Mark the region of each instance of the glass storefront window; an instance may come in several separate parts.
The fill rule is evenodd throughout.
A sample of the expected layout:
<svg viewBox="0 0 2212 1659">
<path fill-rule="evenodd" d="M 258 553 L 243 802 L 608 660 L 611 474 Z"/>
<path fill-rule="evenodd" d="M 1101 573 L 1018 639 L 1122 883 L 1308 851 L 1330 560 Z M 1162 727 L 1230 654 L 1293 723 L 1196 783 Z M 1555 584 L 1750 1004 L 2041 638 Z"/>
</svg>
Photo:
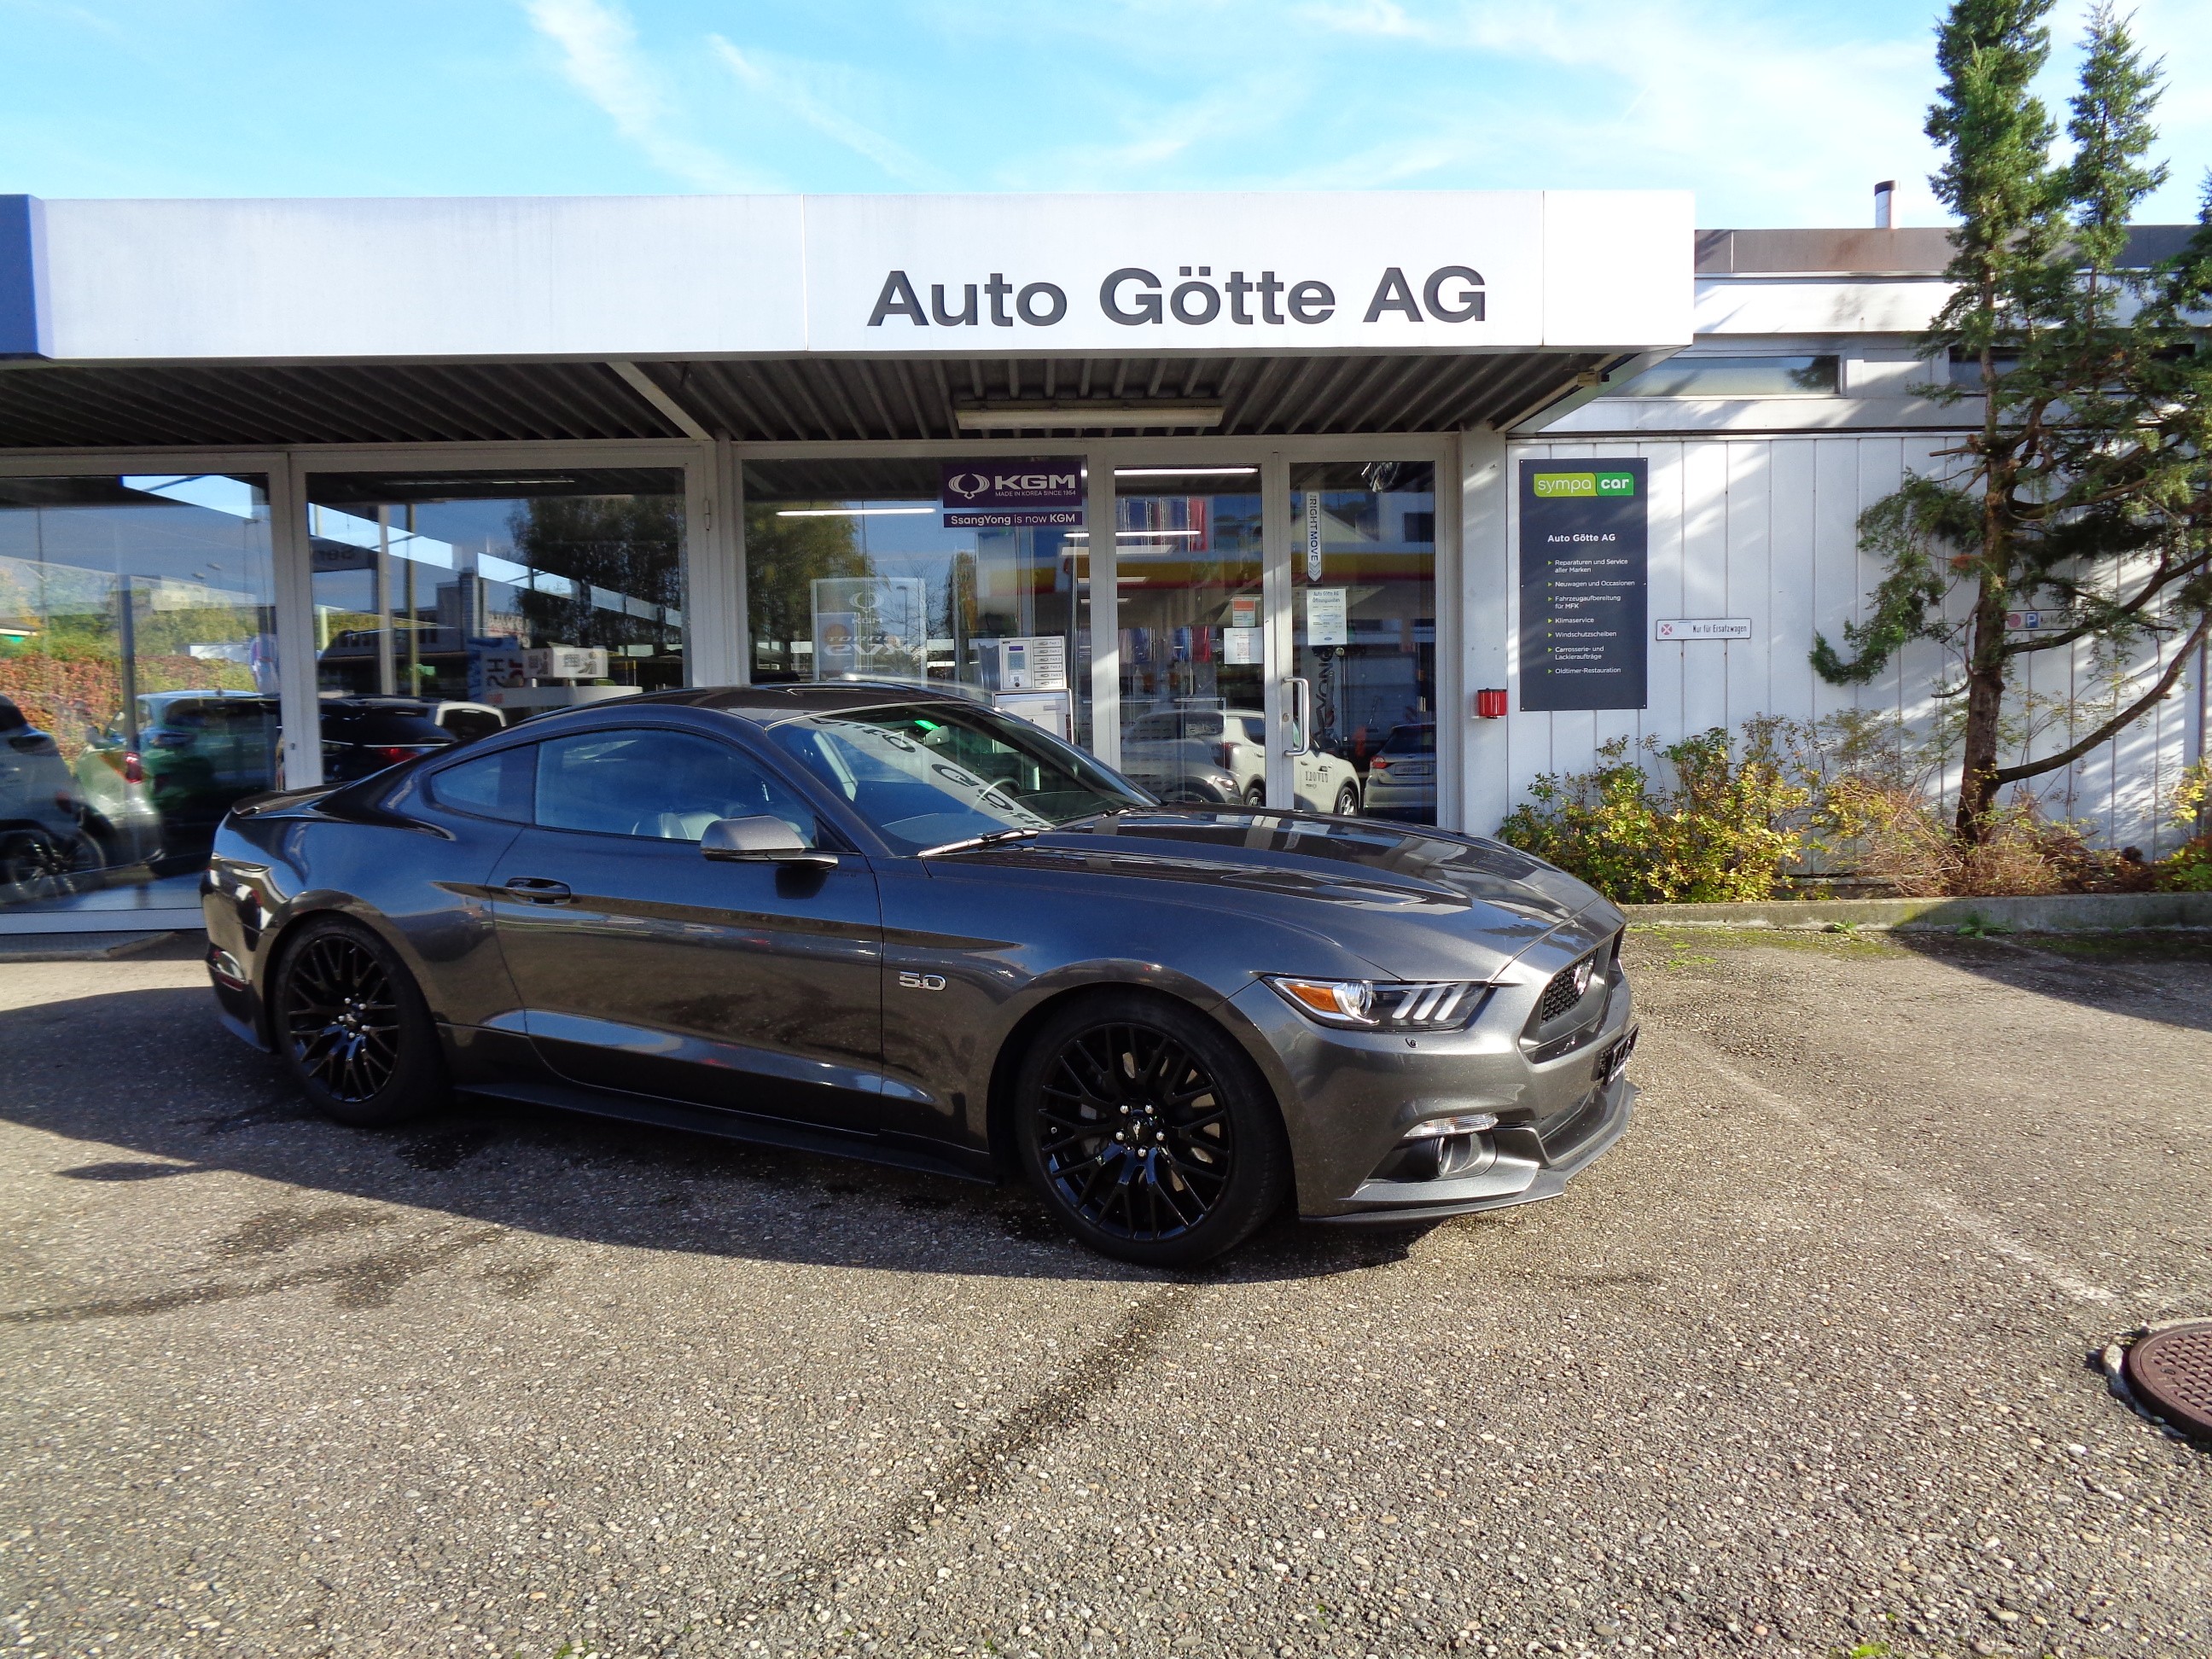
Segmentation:
<svg viewBox="0 0 2212 1659">
<path fill-rule="evenodd" d="M 749 461 L 744 465 L 745 544 L 751 678 L 757 684 L 854 678 L 958 684 L 1086 747 L 1091 738 L 1089 582 L 1086 532 L 1077 526 L 988 528 L 946 526 L 940 493 L 944 460 L 860 459 L 816 461 Z"/>
<path fill-rule="evenodd" d="M 1435 520 L 1434 467 L 1428 462 L 1296 464 L 1291 468 L 1294 673 L 1310 684 L 1313 750 L 1346 763 L 1358 774 L 1362 810 L 1370 816 L 1431 824 L 1437 823 Z"/>
<path fill-rule="evenodd" d="M 686 684 L 683 579 L 684 481 L 680 468 L 548 468 L 496 471 L 315 474 L 307 482 L 325 780 L 347 781 L 416 752 L 549 710 Z"/>
<path fill-rule="evenodd" d="M 0 479 L 0 913 L 191 908 L 216 824 L 235 799 L 270 787 L 276 747 L 269 507 L 261 475 L 158 475 Z"/>
<path fill-rule="evenodd" d="M 1266 793 L 1261 518 L 1263 500 L 1258 464 L 1126 467 L 1116 469 L 1117 582 L 1122 770 L 1166 799 L 1206 804 L 1260 803 Z"/>
</svg>

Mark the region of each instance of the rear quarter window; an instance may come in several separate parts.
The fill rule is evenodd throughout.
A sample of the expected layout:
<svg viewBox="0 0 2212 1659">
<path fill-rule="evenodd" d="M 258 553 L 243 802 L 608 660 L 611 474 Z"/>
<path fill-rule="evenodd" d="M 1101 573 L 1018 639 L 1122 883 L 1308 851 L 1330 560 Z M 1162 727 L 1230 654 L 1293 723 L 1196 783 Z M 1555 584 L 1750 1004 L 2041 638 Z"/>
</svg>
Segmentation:
<svg viewBox="0 0 2212 1659">
<path fill-rule="evenodd" d="M 425 780 L 425 790 L 434 805 L 472 815 L 514 823 L 528 823 L 532 816 L 537 745 L 525 744 L 438 769 Z"/>
</svg>

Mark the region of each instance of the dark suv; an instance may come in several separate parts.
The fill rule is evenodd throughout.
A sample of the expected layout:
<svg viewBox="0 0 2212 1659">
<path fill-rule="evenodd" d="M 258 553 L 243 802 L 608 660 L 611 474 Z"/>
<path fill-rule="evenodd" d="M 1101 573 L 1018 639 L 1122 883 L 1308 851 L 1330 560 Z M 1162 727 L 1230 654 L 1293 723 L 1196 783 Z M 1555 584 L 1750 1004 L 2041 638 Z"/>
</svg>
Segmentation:
<svg viewBox="0 0 2212 1659">
<path fill-rule="evenodd" d="M 319 704 L 324 781 L 333 785 L 364 778 L 387 768 L 457 742 L 454 734 L 435 722 L 427 704 L 411 698 L 364 697 L 361 698 L 324 698 Z"/>
</svg>

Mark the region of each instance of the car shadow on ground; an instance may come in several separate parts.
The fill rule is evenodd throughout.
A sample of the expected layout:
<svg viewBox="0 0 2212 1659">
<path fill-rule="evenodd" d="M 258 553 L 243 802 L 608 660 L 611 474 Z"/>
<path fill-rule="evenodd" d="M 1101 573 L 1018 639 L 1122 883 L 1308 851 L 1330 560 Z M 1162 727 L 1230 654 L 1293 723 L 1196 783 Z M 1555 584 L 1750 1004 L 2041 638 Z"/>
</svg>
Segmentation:
<svg viewBox="0 0 2212 1659">
<path fill-rule="evenodd" d="M 1888 942 L 1901 948 L 2021 990 L 2088 1007 L 2190 1030 L 2212 1030 L 2212 933 L 2183 929 L 2070 934 L 1978 934 L 1899 929 L 1887 934 Z"/>
<path fill-rule="evenodd" d="M 1114 1262 L 1076 1244 L 1024 1185 L 992 1186 L 559 1111 L 465 1097 L 432 1116 L 390 1130 L 355 1130 L 327 1121 L 305 1104 L 274 1060 L 250 1050 L 216 1026 L 205 990 L 134 988 L 0 1011 L 0 1118 L 85 1144 L 89 1154 L 54 1171 L 57 1180 L 104 1183 L 170 1182 L 229 1170 L 307 1193 L 441 1212 L 459 1223 L 611 1245 L 816 1266 L 1063 1280 L 1238 1282 L 1310 1279 L 1401 1261 L 1427 1229 L 1343 1230 L 1277 1219 L 1225 1260 L 1194 1273 L 1165 1273 Z M 339 1214 L 294 1194 L 272 1206 L 270 1224 L 336 1228 Z"/>
</svg>

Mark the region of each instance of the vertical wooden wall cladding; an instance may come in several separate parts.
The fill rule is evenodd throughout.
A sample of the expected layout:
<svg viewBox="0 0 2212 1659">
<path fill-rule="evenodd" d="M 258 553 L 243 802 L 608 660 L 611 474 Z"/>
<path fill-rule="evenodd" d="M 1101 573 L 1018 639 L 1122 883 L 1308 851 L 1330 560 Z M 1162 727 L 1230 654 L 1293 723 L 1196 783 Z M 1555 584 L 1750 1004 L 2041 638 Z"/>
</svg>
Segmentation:
<svg viewBox="0 0 2212 1659">
<path fill-rule="evenodd" d="M 1947 674 L 1946 653 L 1932 642 L 1911 645 L 1875 683 L 1833 687 L 1814 675 L 1807 657 L 1816 629 L 1840 644 L 1843 624 L 1859 617 L 1881 570 L 1857 546 L 1857 515 L 1895 488 L 1905 471 L 1942 468 L 1947 434 L 1512 442 L 1510 462 L 1585 460 L 1641 455 L 1650 460 L 1650 617 L 1751 618 L 1751 639 L 1650 644 L 1649 708 L 1593 713 L 1526 713 L 1516 703 L 1510 718 L 1513 800 L 1518 801 L 1538 773 L 1586 770 L 1601 744 L 1616 736 L 1669 742 L 1718 724 L 1734 727 L 1759 714 L 1810 721 L 1854 708 L 1892 711 L 1923 733 L 1940 714 L 1936 690 Z M 2182 838 L 2161 819 L 2161 805 L 2188 758 L 2191 712 L 2201 692 L 2192 671 L 2152 715 L 2066 769 L 2036 781 L 2049 812 L 2094 825 L 2100 841 L 2160 856 Z M 2103 694 L 2106 678 L 2087 646 L 2032 655 L 2020 684 L 2046 704 L 2038 717 L 2056 723 L 2037 741 L 2037 753 L 2066 744 L 2060 734 L 2068 698 L 2085 705 Z M 2164 665 L 2171 644 L 2144 645 L 2123 666 L 2142 680 Z M 1514 521 L 1506 544 L 1517 545 L 1517 497 L 1507 491 Z"/>
</svg>

